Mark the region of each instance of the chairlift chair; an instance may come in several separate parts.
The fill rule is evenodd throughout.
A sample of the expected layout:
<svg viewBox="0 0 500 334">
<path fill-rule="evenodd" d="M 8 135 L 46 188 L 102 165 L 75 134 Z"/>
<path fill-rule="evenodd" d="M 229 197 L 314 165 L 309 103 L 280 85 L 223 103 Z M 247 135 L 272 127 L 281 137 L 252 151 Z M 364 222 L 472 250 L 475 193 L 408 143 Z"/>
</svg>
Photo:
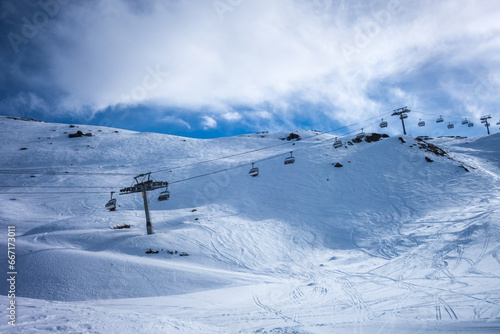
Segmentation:
<svg viewBox="0 0 500 334">
<path fill-rule="evenodd" d="M 447 126 L 448 129 L 453 129 L 454 128 L 454 124 L 453 124 L 450 122 Z"/>
<path fill-rule="evenodd" d="M 421 127 L 425 126 L 425 121 L 423 121 L 420 119 L 419 123 L 418 121 L 418 126 Z"/>
<path fill-rule="evenodd" d="M 467 124 L 470 122 L 465 118 L 462 122 L 463 125 Z"/>
<path fill-rule="evenodd" d="M 254 163 L 252 163 L 252 167 L 249 172 L 249 175 L 253 177 L 255 177 L 259 175 L 259 169 L 258 167 L 254 167 Z"/>
<path fill-rule="evenodd" d="M 293 156 L 293 151 L 290 152 L 291 156 L 286 158 L 284 161 L 285 166 L 286 165 L 289 164 L 293 164 L 295 162 L 295 158 Z"/>
<path fill-rule="evenodd" d="M 388 126 L 388 122 L 383 120 L 382 118 L 380 125 L 380 128 L 386 128 Z"/>
<path fill-rule="evenodd" d="M 161 192 L 158 198 L 158 201 L 162 201 L 169 200 L 170 196 L 170 194 L 168 190 L 166 189 L 165 191 Z"/>
<path fill-rule="evenodd" d="M 436 121 L 436 123 L 440 123 L 444 121 L 445 120 L 441 117 L 443 116 L 439 116 L 439 117 Z"/>
<path fill-rule="evenodd" d="M 474 123 L 473 122 L 469 122 L 468 125 L 468 127 L 473 127 L 474 125 Z"/>
<path fill-rule="evenodd" d="M 401 115 L 401 119 L 405 119 L 408 118 L 408 114 L 404 113 L 402 114 Z"/>
<path fill-rule="evenodd" d="M 113 196 L 114 192 L 111 192 L 111 198 L 104 207 L 110 211 L 115 211 L 116 209 L 116 199 L 113 198 Z"/>
<path fill-rule="evenodd" d="M 496 124 L 496 125 L 500 125 L 500 119 Z"/>
<path fill-rule="evenodd" d="M 333 145 L 335 149 L 339 147 L 343 146 L 343 144 L 341 140 L 336 137 L 334 142 Z"/>
</svg>

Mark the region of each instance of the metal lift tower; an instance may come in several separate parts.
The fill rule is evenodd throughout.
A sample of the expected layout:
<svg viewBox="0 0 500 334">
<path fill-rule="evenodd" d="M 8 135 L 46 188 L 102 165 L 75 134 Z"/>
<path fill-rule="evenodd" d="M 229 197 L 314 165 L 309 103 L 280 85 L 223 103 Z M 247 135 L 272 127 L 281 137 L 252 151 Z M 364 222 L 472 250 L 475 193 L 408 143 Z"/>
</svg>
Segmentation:
<svg viewBox="0 0 500 334">
<path fill-rule="evenodd" d="M 403 131 L 404 135 L 406 135 L 406 131 L 404 121 L 405 118 L 409 118 L 408 117 L 407 113 L 411 111 L 406 107 L 402 107 L 404 108 L 400 108 L 393 110 L 393 112 L 391 116 L 400 116 L 401 121 L 402 123 Z"/>
<path fill-rule="evenodd" d="M 492 118 L 491 115 L 485 115 L 480 118 L 482 124 L 483 123 L 484 123 L 487 129 L 487 132 L 489 136 L 490 134 L 489 126 L 492 125 L 488 122 L 489 121 L 487 120 Z"/>
<path fill-rule="evenodd" d="M 141 174 L 135 177 L 134 176 L 135 182 L 131 187 L 120 189 L 120 195 L 130 194 L 137 193 L 141 192 L 143 197 L 146 217 L 146 226 L 148 235 L 154 234 L 152 225 L 150 217 L 148 197 L 147 194 L 148 191 L 156 190 L 164 187 L 168 187 L 168 182 L 160 181 L 156 181 L 151 177 L 151 173 Z"/>
</svg>

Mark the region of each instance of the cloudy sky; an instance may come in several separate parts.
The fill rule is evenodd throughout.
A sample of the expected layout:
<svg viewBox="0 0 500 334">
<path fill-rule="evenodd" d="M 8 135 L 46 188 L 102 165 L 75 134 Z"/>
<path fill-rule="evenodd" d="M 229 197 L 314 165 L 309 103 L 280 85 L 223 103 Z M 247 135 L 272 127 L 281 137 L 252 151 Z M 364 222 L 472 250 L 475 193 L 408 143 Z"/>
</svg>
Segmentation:
<svg viewBox="0 0 500 334">
<path fill-rule="evenodd" d="M 382 117 L 389 121 L 388 133 L 402 132 L 400 121 L 389 115 L 393 109 L 406 106 L 411 110 L 407 123 L 408 131 L 413 134 L 455 134 L 475 135 L 487 133 L 478 120 L 482 114 L 492 114 L 493 131 L 497 132 L 500 113 L 500 3 L 495 0 L 420 0 L 366 1 L 360 0 L 140 0 L 1 0 L 0 15 L 0 114 L 28 117 L 49 121 L 93 124 L 205 138 L 261 131 L 308 129 L 327 131 L 354 124 L 338 133 L 357 131 L 362 127 L 367 131 L 375 131 Z M 475 121 L 473 129 L 460 125 L 464 116 Z M 419 118 L 428 122 L 425 128 L 417 128 Z M 443 114 L 445 122 L 437 125 L 434 119 Z M 447 130 L 448 121 L 455 123 L 455 129 Z"/>
</svg>

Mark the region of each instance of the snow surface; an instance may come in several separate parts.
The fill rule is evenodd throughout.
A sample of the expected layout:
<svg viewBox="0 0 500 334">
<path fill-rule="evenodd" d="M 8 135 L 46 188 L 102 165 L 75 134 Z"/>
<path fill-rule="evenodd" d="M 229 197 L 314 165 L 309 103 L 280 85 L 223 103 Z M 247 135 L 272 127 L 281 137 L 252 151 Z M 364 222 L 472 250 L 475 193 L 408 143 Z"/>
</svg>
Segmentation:
<svg viewBox="0 0 500 334">
<path fill-rule="evenodd" d="M 264 133 L 206 140 L 91 126 L 42 123 L 0 117 L 0 224 L 5 237 L 0 237 L 0 266 L 7 272 L 7 226 L 16 225 L 16 279 L 17 327 L 7 325 L 8 282 L 0 279 L 0 332 L 7 333 L 398 333 L 500 333 L 500 134 L 467 139 L 443 138 L 428 140 L 449 152 L 448 158 L 420 149 L 415 137 L 390 137 L 377 142 L 348 145 L 333 149 L 333 135 L 310 131 L 297 131 L 303 140 L 282 141 L 289 133 Z M 169 183 L 170 201 L 156 202 L 160 190 L 149 194 L 154 235 L 147 235 L 141 194 L 118 196 L 118 211 L 109 213 L 104 207 L 111 191 L 130 186 L 136 174 L 161 170 L 152 177 Z M 247 174 L 254 160 L 261 174 L 253 179 Z M 92 132 L 93 137 L 67 138 L 75 131 Z M 284 166 L 283 161 L 293 149 L 296 163 Z M 226 171 L 183 181 L 188 178 L 220 170 Z M 112 229 L 128 223 L 131 229 Z M 145 254 L 150 249 L 160 253 Z M 333 167 L 339 161 L 343 168 Z"/>
</svg>

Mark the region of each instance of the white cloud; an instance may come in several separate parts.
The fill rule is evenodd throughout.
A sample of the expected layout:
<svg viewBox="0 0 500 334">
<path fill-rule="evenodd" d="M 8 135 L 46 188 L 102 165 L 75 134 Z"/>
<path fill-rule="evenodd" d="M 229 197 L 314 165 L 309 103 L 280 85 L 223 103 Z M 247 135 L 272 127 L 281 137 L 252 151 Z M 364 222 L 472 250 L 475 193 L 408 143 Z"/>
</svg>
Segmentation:
<svg viewBox="0 0 500 334">
<path fill-rule="evenodd" d="M 51 109 L 49 105 L 42 98 L 36 94 L 32 92 L 21 92 L 13 96 L 8 98 L 0 101 L 0 110 L 10 113 L 14 113 L 18 110 L 34 110 L 39 113 L 44 114 L 49 113 Z"/>
<path fill-rule="evenodd" d="M 165 116 L 159 120 L 159 122 L 172 124 L 176 124 L 184 126 L 188 129 L 191 129 L 191 125 L 189 123 L 182 119 L 174 116 Z"/>
<path fill-rule="evenodd" d="M 242 119 L 242 115 L 237 112 L 228 112 L 221 115 L 223 119 L 228 120 L 226 121 L 234 122 L 238 121 Z"/>
<path fill-rule="evenodd" d="M 269 112 L 264 110 L 257 110 L 255 111 L 250 111 L 246 113 L 249 118 L 254 119 L 258 118 L 262 119 L 266 119 L 268 120 L 272 119 L 273 115 Z"/>
<path fill-rule="evenodd" d="M 397 105 L 389 105 L 388 91 L 378 90 L 380 83 L 390 83 L 397 88 L 400 82 L 408 82 L 429 63 L 436 64 L 446 71 L 465 70 L 472 64 L 488 70 L 491 76 L 499 77 L 500 69 L 497 56 L 500 51 L 500 3 L 493 1 L 453 0 L 416 2 L 407 0 L 377 1 L 338 1 L 262 0 L 244 1 L 226 13 L 222 21 L 210 1 L 153 1 L 140 11 L 121 0 L 108 0 L 74 5 L 53 31 L 57 38 L 43 40 L 43 47 L 51 62 L 50 84 L 67 92 L 63 107 L 71 110 L 86 106 L 98 110 L 121 103 L 134 104 L 141 103 L 194 110 L 207 110 L 228 120 L 238 120 L 238 113 L 228 112 L 232 106 L 271 106 L 262 116 L 286 118 L 288 113 L 300 113 L 300 102 L 319 103 L 331 107 L 326 116 L 344 123 L 368 118 Z M 406 94 L 411 98 L 408 104 L 422 100 L 418 95 L 426 92 L 417 91 Z M 205 127 L 213 127 L 215 120 L 205 115 Z M 162 74 L 156 81 L 150 69 L 159 69 Z M 442 94 L 453 93 L 443 89 Z"/>
<path fill-rule="evenodd" d="M 217 124 L 216 120 L 209 116 L 205 116 L 207 115 L 203 116 L 202 115 L 203 122 L 202 120 L 202 124 L 205 130 L 212 129 L 213 129 L 217 128 Z"/>
</svg>

